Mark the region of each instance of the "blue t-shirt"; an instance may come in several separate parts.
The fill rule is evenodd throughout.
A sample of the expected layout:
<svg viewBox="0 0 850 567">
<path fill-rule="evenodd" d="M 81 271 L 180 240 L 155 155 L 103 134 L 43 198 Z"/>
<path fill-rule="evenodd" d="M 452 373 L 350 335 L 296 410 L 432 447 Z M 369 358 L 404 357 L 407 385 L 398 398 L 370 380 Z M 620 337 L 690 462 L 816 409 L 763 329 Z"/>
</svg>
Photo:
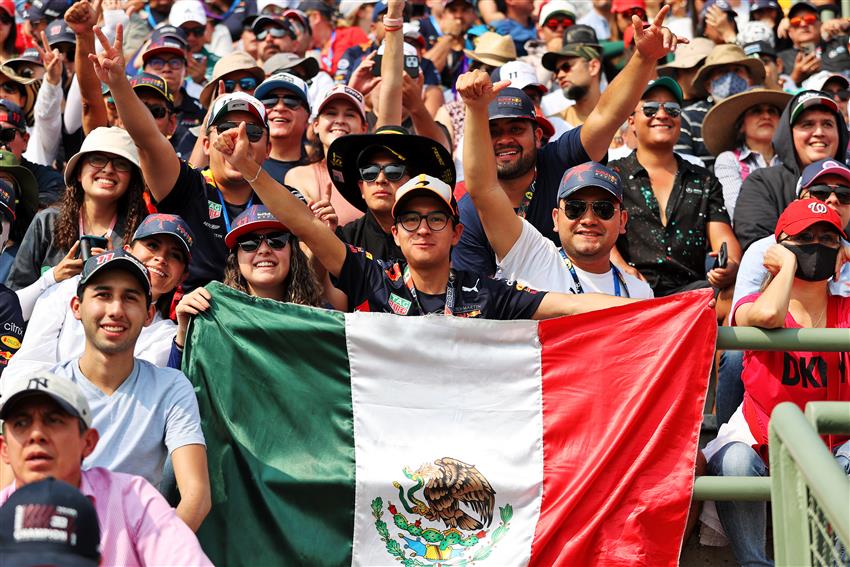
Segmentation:
<svg viewBox="0 0 850 567">
<path fill-rule="evenodd" d="M 533 21 L 529 21 L 527 26 L 509 18 L 505 18 L 492 23 L 493 30 L 501 35 L 506 35 L 511 37 L 515 44 L 517 56 L 521 57 L 527 54 L 524 46 L 527 41 L 537 39 L 537 30 Z"/>
<path fill-rule="evenodd" d="M 550 238 L 557 246 L 561 245 L 558 235 L 554 230 L 552 211 L 557 205 L 557 191 L 564 172 L 570 168 L 590 160 L 581 142 L 580 134 L 581 126 L 568 131 L 555 141 L 545 145 L 539 150 L 536 163 L 537 175 L 533 197 L 527 211 L 526 220 L 542 234 Z M 459 243 L 454 248 L 452 256 L 452 264 L 454 268 L 488 276 L 494 275 L 497 269 L 494 252 L 489 243 L 470 195 L 466 194 L 458 202 L 460 221 L 464 227 Z"/>
<path fill-rule="evenodd" d="M 176 449 L 189 444 L 206 445 L 201 427 L 197 400 L 192 385 L 183 373 L 173 369 L 157 367 L 149 362 L 137 359 L 130 375 L 110 397 L 89 381 L 80 371 L 78 358 L 56 365 L 49 371 L 66 377 L 78 384 L 89 403 L 93 418 L 92 427 L 98 431 L 100 438 L 94 451 L 83 463 L 83 468 L 102 467 L 114 472 L 121 472 L 142 476 L 156 487 L 161 482 L 164 458 Z"/>
</svg>

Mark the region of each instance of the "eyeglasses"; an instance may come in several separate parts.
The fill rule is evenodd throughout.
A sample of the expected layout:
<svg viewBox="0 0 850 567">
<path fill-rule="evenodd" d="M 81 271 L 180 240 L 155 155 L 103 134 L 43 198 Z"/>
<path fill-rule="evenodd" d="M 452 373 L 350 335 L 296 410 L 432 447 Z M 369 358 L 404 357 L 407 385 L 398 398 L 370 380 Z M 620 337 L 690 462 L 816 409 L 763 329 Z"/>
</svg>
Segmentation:
<svg viewBox="0 0 850 567">
<path fill-rule="evenodd" d="M 840 245 L 840 238 L 838 234 L 831 232 L 825 232 L 816 237 L 811 231 L 804 231 L 792 236 L 788 236 L 780 241 L 779 243 L 790 241 L 803 245 L 808 245 L 818 243 L 830 247 L 835 248 Z"/>
<path fill-rule="evenodd" d="M 293 110 L 303 106 L 303 103 L 301 99 L 293 96 L 283 95 L 270 95 L 269 98 L 265 98 L 260 101 L 267 110 L 270 110 L 282 102 L 286 108 Z"/>
<path fill-rule="evenodd" d="M 23 94 L 23 87 L 17 83 L 12 81 L 8 81 L 0 84 L 0 90 L 4 94 L 19 95 Z"/>
<path fill-rule="evenodd" d="M 581 218 L 586 212 L 588 205 L 590 205 L 594 214 L 599 218 L 603 220 L 609 220 L 615 215 L 615 205 L 609 201 L 603 200 L 590 202 L 581 200 L 570 200 L 564 202 L 563 210 L 568 219 L 573 220 Z"/>
<path fill-rule="evenodd" d="M 250 142 L 258 142 L 263 136 L 265 129 L 258 125 L 250 123 L 246 123 L 246 133 Z M 215 125 L 215 128 L 218 134 L 222 134 L 228 130 L 235 128 L 238 128 L 240 123 L 230 121 L 226 121 Z"/>
<path fill-rule="evenodd" d="M 5 13 L 0 13 L 0 22 L 4 25 L 9 25 L 13 23 L 14 22 L 14 18 Z"/>
<path fill-rule="evenodd" d="M 407 165 L 395 163 L 390 163 L 383 165 L 373 164 L 359 169 L 362 180 L 369 182 L 374 182 L 383 170 L 385 178 L 389 181 L 399 181 L 405 174 Z"/>
<path fill-rule="evenodd" d="M 245 77 L 238 79 L 225 79 L 224 82 L 225 93 L 233 93 L 237 85 L 237 84 L 242 91 L 249 91 L 253 92 L 256 88 L 258 84 L 257 78 L 252 77 Z"/>
<path fill-rule="evenodd" d="M 264 240 L 272 250 L 281 250 L 286 246 L 290 239 L 290 233 L 284 232 L 276 232 L 265 234 L 255 234 L 243 239 L 237 241 L 237 246 L 244 252 L 255 252 L 260 246 Z"/>
<path fill-rule="evenodd" d="M 103 154 L 94 153 L 86 156 L 86 162 L 96 169 L 100 170 L 106 167 L 107 164 L 111 163 L 114 170 L 120 172 L 127 172 L 131 171 L 133 164 L 128 160 L 118 156 L 110 158 Z"/>
<path fill-rule="evenodd" d="M 19 130 L 15 128 L 2 128 L 0 131 L 0 143 L 9 143 L 13 141 L 19 132 Z"/>
<path fill-rule="evenodd" d="M 810 196 L 821 201 L 825 201 L 834 193 L 840 204 L 845 205 L 850 204 L 850 188 L 849 186 L 818 184 L 807 189 Z"/>
<path fill-rule="evenodd" d="M 396 221 L 399 224 L 408 232 L 415 232 L 420 228 L 422 219 L 425 219 L 427 225 L 430 230 L 434 232 L 442 231 L 447 225 L 449 220 L 449 216 L 446 212 L 440 211 L 433 211 L 423 215 L 417 212 L 410 211 L 401 213 L 397 216 Z"/>
<path fill-rule="evenodd" d="M 817 16 L 813 14 L 804 14 L 806 15 L 798 16 L 794 17 L 789 20 L 791 27 L 802 27 L 811 25 L 815 24 L 818 20 Z"/>
<path fill-rule="evenodd" d="M 145 105 L 151 113 L 154 119 L 157 120 L 161 119 L 165 117 L 169 114 L 169 110 L 166 106 L 162 105 L 145 104 Z"/>
<path fill-rule="evenodd" d="M 184 67 L 186 63 L 185 59 L 178 57 L 166 60 L 158 57 L 150 58 L 145 66 L 147 66 L 154 70 L 162 70 L 167 66 L 172 69 L 176 70 Z"/>
<path fill-rule="evenodd" d="M 561 72 L 565 73 L 569 73 L 574 66 L 583 59 L 577 59 L 572 61 L 566 60 L 559 64 L 555 68 L 555 73 L 557 74 Z"/>
<path fill-rule="evenodd" d="M 672 102 L 664 102 L 662 103 L 654 101 L 643 102 L 642 109 L 644 116 L 652 118 L 658 113 L 661 108 L 663 108 L 667 115 L 673 118 L 679 117 L 682 111 L 681 107 L 678 103 Z"/>
<path fill-rule="evenodd" d="M 185 32 L 187 36 L 192 36 L 200 38 L 204 35 L 206 30 L 205 26 L 190 27 L 192 28 L 184 27 L 179 28 Z"/>
<path fill-rule="evenodd" d="M 571 27 L 575 23 L 573 19 L 567 18 L 557 18 L 553 17 L 545 21 L 543 26 L 552 31 L 556 31 L 561 28 L 565 29 Z"/>
<path fill-rule="evenodd" d="M 294 39 L 293 35 L 290 29 L 283 27 L 269 26 L 255 34 L 258 41 L 264 41 L 268 35 L 274 38 L 281 38 L 286 36 L 290 36 L 293 40 Z"/>
</svg>

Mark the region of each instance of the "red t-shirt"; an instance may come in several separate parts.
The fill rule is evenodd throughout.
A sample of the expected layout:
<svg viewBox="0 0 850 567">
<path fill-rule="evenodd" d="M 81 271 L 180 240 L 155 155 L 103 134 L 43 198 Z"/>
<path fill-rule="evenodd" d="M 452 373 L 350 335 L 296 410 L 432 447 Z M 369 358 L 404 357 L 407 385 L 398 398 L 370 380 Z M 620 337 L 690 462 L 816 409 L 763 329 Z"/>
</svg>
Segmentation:
<svg viewBox="0 0 850 567">
<path fill-rule="evenodd" d="M 336 28 L 330 40 L 322 49 L 320 55 L 320 59 L 321 69 L 327 72 L 332 76 L 335 75 L 338 63 L 347 49 L 356 45 L 370 42 L 369 38 L 361 28 L 356 26 L 349 27 L 340 27 Z"/>
<path fill-rule="evenodd" d="M 744 367 L 742 377 L 745 389 L 743 411 L 751 432 L 760 445 L 766 446 L 768 441 L 768 426 L 770 414 L 777 404 L 787 401 L 795 403 L 803 410 L 809 401 L 850 401 L 850 386 L 846 377 L 847 353 L 828 352 L 746 351 L 744 355 Z M 830 328 L 850 328 L 850 298 L 830 295 L 828 299 L 826 326 Z M 792 329 L 801 327 L 794 319 L 789 311 L 786 316 L 784 328 Z M 744 297 L 735 307 L 754 302 L 761 294 L 757 293 Z M 830 443 L 833 447 L 843 442 L 837 436 L 831 436 Z M 736 325 L 734 312 L 731 325 Z"/>
</svg>

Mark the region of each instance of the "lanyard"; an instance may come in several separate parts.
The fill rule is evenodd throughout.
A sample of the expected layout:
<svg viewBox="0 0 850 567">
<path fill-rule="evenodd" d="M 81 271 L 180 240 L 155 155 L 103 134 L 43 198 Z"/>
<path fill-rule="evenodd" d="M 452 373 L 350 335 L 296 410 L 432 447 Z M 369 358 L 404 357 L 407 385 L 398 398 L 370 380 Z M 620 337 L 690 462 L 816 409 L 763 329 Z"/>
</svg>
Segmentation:
<svg viewBox="0 0 850 567">
<path fill-rule="evenodd" d="M 433 27 L 438 36 L 439 37 L 440 37 L 444 35 L 437 20 L 434 16 L 435 15 L 430 15 L 429 17 Z"/>
<path fill-rule="evenodd" d="M 517 216 L 520 218 L 525 219 L 527 215 L 527 212 L 533 198 L 536 188 L 536 175 L 535 178 L 532 182 L 528 189 L 523 195 L 521 202 L 517 211 Z"/>
<path fill-rule="evenodd" d="M 449 278 L 447 283 L 446 298 L 443 314 L 449 316 L 453 315 L 455 300 L 455 290 L 454 286 L 455 278 L 454 270 L 450 270 Z M 409 271 L 409 268 L 406 264 L 403 274 L 403 281 L 411 294 L 422 316 L 427 314 L 423 309 Z"/>
<path fill-rule="evenodd" d="M 216 189 L 218 195 L 222 210 L 221 212 L 227 234 L 231 231 L 231 224 L 225 200 L 210 170 L 206 169 L 201 172 L 206 181 Z M 251 197 L 245 205 L 246 210 L 252 206 L 254 194 L 252 193 Z"/>
<path fill-rule="evenodd" d="M 117 222 L 117 213 L 112 219 L 110 223 L 109 228 L 103 236 L 106 238 L 110 237 Z M 83 214 L 81 210 L 79 216 L 79 232 L 80 236 L 87 234 L 84 227 Z"/>
<path fill-rule="evenodd" d="M 146 7 L 145 5 L 145 13 L 147 14 L 147 18 L 148 22 L 152 29 L 156 29 L 157 25 L 157 23 L 153 17 L 151 12 L 151 8 L 148 4 Z"/>
<path fill-rule="evenodd" d="M 611 269 L 615 296 L 621 297 L 621 284 L 626 297 L 630 297 L 630 295 L 625 280 L 617 267 L 611 263 Z M 573 264 L 561 247 L 559 252 L 566 268 L 568 269 L 576 285 L 576 290 L 578 294 L 583 294 L 584 292 L 578 276 Z"/>
</svg>

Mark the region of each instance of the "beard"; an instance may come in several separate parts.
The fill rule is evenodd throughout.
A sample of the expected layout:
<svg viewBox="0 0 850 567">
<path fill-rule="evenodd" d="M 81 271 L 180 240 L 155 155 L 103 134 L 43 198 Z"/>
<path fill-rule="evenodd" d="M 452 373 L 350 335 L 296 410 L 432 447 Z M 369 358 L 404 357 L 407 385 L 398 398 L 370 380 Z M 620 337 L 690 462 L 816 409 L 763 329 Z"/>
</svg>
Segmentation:
<svg viewBox="0 0 850 567">
<path fill-rule="evenodd" d="M 589 88 L 586 86 L 576 85 L 574 84 L 563 90 L 565 97 L 571 100 L 578 101 L 582 99 L 588 94 Z"/>
<path fill-rule="evenodd" d="M 509 180 L 518 178 L 527 173 L 536 164 L 536 152 L 531 152 L 527 155 L 524 151 L 518 160 L 512 163 L 506 164 L 497 164 L 497 175 L 498 179 Z"/>
</svg>

